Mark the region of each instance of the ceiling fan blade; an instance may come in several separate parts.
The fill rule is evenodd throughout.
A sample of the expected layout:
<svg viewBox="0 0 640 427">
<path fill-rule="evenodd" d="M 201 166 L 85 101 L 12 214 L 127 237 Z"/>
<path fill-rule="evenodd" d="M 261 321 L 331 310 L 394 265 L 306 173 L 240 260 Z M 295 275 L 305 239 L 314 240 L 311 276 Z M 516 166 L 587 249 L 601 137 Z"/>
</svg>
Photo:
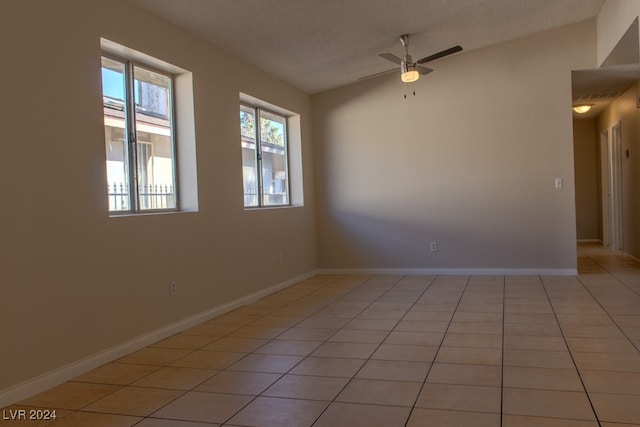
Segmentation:
<svg viewBox="0 0 640 427">
<path fill-rule="evenodd" d="M 399 69 L 396 68 L 392 69 L 369 75 L 360 78 L 357 80 L 364 80 L 377 77 L 380 76 L 394 72 L 397 72 L 398 70 Z"/>
<path fill-rule="evenodd" d="M 379 56 L 390 61 L 399 65 L 402 63 L 402 59 L 392 54 L 388 53 L 381 53 L 383 54 L 379 54 Z"/>
<path fill-rule="evenodd" d="M 452 54 L 455 53 L 459 52 L 463 50 L 462 47 L 458 46 L 454 46 L 454 47 L 447 49 L 432 55 L 426 57 L 421 59 L 416 62 L 418 64 L 423 64 Z"/>
<path fill-rule="evenodd" d="M 416 65 L 416 70 L 422 75 L 426 75 L 432 72 L 433 70 L 433 69 L 425 67 L 419 66 L 421 65 Z"/>
</svg>

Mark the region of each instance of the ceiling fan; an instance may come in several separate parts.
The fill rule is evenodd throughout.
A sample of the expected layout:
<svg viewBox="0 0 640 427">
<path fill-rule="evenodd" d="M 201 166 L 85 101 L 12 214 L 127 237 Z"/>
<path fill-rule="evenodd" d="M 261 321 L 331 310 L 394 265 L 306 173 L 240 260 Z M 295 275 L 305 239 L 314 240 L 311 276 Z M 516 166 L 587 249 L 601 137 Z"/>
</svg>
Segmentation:
<svg viewBox="0 0 640 427">
<path fill-rule="evenodd" d="M 405 55 L 401 58 L 389 53 L 382 53 L 379 56 L 387 60 L 400 65 L 401 77 L 402 81 L 406 83 L 417 81 L 420 75 L 426 75 L 434 70 L 421 65 L 437 59 L 462 51 L 462 47 L 456 46 L 450 48 L 428 56 L 413 62 L 412 58 L 408 51 L 409 41 L 409 34 L 399 36 L 399 40 L 405 50 Z M 393 69 L 365 77 L 360 80 L 366 79 L 392 72 L 398 69 Z"/>
</svg>

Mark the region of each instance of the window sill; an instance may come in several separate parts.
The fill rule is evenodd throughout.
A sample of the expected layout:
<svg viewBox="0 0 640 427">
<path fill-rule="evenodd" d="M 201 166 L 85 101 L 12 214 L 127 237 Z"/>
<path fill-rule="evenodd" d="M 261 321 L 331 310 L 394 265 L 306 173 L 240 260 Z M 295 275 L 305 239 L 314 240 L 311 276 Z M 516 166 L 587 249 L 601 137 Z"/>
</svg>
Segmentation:
<svg viewBox="0 0 640 427">
<path fill-rule="evenodd" d="M 197 213 L 197 211 L 183 210 L 164 210 L 160 211 L 155 211 L 133 212 L 124 212 L 120 213 L 112 212 L 109 213 L 109 218 L 136 217 L 142 217 L 163 215 L 186 214 L 193 213 Z"/>
<path fill-rule="evenodd" d="M 244 207 L 244 211 L 253 211 L 274 210 L 282 210 L 300 208 L 304 207 L 304 205 L 279 205 L 277 206 L 264 206 L 248 207 Z"/>
</svg>

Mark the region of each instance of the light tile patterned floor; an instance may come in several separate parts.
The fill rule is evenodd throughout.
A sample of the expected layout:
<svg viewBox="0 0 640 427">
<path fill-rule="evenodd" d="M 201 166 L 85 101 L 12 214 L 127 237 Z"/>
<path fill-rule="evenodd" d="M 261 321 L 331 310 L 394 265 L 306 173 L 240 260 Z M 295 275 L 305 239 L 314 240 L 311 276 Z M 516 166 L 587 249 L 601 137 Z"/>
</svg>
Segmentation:
<svg viewBox="0 0 640 427">
<path fill-rule="evenodd" d="M 59 417 L 54 426 L 314 426 L 596 427 L 640 426 L 640 261 L 608 251 L 597 245 L 579 246 L 579 277 L 510 277 L 318 276 L 148 347 L 17 404 L 8 409 L 55 408 Z M 0 421 L 1 426 L 39 426 L 51 423 Z"/>
</svg>

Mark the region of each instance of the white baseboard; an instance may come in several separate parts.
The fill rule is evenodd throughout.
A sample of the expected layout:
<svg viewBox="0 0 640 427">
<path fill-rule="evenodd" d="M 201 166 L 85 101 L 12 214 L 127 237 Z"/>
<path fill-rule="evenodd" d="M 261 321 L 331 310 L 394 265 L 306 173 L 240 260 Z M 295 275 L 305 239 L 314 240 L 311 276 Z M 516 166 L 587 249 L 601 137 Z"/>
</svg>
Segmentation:
<svg viewBox="0 0 640 427">
<path fill-rule="evenodd" d="M 313 270 L 304 274 L 259 291 L 178 321 L 93 355 L 46 373 L 4 390 L 0 390 L 0 408 L 6 407 L 41 392 L 74 378 L 91 370 L 148 346 L 154 343 L 202 323 L 206 321 L 259 299 L 316 275 L 317 271 Z"/>
<path fill-rule="evenodd" d="M 494 268 L 450 268 L 446 269 L 440 268 L 410 268 L 406 269 L 400 268 L 374 268 L 352 269 L 321 268 L 316 270 L 317 274 L 372 274 L 395 275 L 451 275 L 464 276 L 468 275 L 501 276 L 574 276 L 578 274 L 577 269 L 521 268 Z"/>
<path fill-rule="evenodd" d="M 365 274 L 403 275 L 481 275 L 504 276 L 543 275 L 572 276 L 577 274 L 577 270 L 573 269 L 480 269 L 474 268 L 448 269 L 412 268 L 408 269 L 396 268 L 375 268 L 353 269 L 322 268 L 314 270 L 251 294 L 213 308 L 173 323 L 88 357 L 79 360 L 16 385 L 0 391 L 0 408 L 6 407 L 76 377 L 105 364 L 197 325 L 297 283 L 317 275 L 342 275 Z"/>
</svg>

